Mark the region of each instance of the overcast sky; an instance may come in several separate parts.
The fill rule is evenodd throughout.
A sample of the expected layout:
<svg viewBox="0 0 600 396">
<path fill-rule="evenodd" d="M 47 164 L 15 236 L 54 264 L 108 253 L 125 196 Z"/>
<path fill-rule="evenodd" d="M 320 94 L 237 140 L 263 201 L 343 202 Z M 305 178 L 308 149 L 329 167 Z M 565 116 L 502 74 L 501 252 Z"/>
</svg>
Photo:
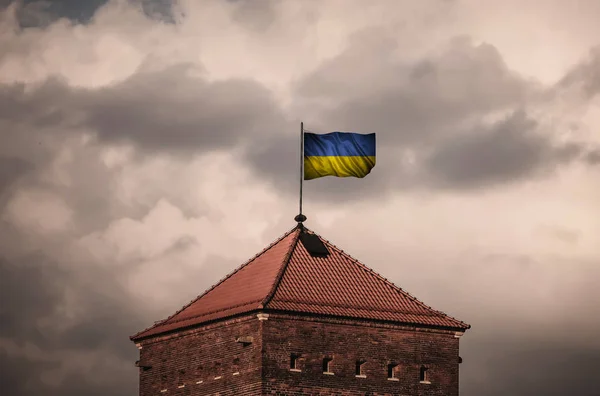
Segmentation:
<svg viewBox="0 0 600 396">
<path fill-rule="evenodd" d="M 474 326 L 461 340 L 461 394 L 465 396 L 600 395 L 600 23 L 599 0 L 376 0 L 246 0 L 124 1 L 0 1 L 0 388 L 5 396 L 134 395 L 137 390 L 137 350 L 127 337 L 178 309 L 292 227 L 297 210 L 299 121 L 313 132 L 352 131 L 378 134 L 377 166 L 366 179 L 323 178 L 304 183 L 306 225 L 421 300 Z"/>
</svg>

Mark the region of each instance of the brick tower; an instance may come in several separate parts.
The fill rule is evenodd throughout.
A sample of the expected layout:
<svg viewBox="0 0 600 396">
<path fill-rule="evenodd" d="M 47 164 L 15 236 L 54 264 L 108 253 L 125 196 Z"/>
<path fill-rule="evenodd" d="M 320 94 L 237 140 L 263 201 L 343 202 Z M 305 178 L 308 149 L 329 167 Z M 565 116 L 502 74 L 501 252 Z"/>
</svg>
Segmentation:
<svg viewBox="0 0 600 396">
<path fill-rule="evenodd" d="M 131 337 L 140 350 L 140 395 L 214 395 L 227 396 L 264 395 L 458 395 L 459 361 L 459 338 L 470 326 L 427 306 L 300 224 L 252 259 L 170 317 Z"/>
</svg>

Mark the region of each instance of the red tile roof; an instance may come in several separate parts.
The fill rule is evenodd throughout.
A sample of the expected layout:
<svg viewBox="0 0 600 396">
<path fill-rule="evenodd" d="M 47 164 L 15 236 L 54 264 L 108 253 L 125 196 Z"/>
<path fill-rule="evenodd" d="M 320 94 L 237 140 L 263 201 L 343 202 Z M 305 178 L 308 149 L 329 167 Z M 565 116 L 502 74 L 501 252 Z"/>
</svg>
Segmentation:
<svg viewBox="0 0 600 396">
<path fill-rule="evenodd" d="M 327 257 L 316 257 L 311 255 L 299 240 L 300 232 L 315 233 L 305 228 L 295 227 L 245 264 L 170 317 L 131 337 L 136 340 L 256 310 L 273 310 L 363 319 L 387 321 L 406 324 L 447 328 L 465 331 L 471 326 L 427 306 L 319 236 L 329 251 Z"/>
</svg>

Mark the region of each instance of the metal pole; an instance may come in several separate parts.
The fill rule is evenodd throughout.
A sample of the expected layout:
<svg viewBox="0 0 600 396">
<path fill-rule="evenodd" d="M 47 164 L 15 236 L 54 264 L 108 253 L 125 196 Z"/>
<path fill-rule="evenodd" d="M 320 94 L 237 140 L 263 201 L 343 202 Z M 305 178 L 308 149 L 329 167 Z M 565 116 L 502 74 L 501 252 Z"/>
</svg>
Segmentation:
<svg viewBox="0 0 600 396">
<path fill-rule="evenodd" d="M 295 217 L 295 221 L 299 223 L 300 228 L 302 228 L 302 222 L 306 220 L 306 216 L 302 215 L 303 182 L 304 174 L 304 133 L 303 122 L 301 122 L 300 129 L 301 134 L 300 139 L 300 175 L 299 198 L 299 214 Z"/>
<path fill-rule="evenodd" d="M 299 214 L 302 215 L 302 196 L 303 192 L 304 164 L 304 135 L 303 122 L 301 122 L 301 126 L 300 130 L 301 134 L 300 141 L 300 191 L 299 210 Z"/>
</svg>

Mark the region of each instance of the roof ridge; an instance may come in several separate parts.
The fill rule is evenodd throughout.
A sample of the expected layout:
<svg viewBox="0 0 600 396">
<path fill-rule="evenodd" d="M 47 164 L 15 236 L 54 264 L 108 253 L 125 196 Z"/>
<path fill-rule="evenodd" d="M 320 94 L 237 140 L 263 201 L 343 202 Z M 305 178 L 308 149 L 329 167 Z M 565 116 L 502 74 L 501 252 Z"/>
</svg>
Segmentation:
<svg viewBox="0 0 600 396">
<path fill-rule="evenodd" d="M 393 283 L 358 260 L 342 250 L 328 240 L 322 237 L 314 231 L 306 229 L 316 235 L 327 244 L 355 264 L 364 271 L 368 272 L 375 276 L 380 281 L 396 292 L 402 294 L 410 299 L 414 302 L 432 311 L 448 318 L 467 327 L 467 329 L 471 327 L 470 325 L 455 318 L 441 311 L 435 309 L 426 304 L 415 297 L 408 292 Z"/>
<path fill-rule="evenodd" d="M 298 227 L 294 227 L 278 238 L 258 253 L 224 277 L 204 292 L 193 299 L 176 312 L 165 319 L 156 322 L 152 325 L 141 331 L 131 336 L 130 339 L 132 340 L 138 337 L 142 334 L 165 323 L 180 313 L 213 290 L 235 274 L 250 264 L 260 256 L 265 253 L 293 232 Z"/>
<path fill-rule="evenodd" d="M 297 234 L 291 244 L 283 260 L 282 265 L 278 273 L 268 294 L 262 301 L 259 306 L 259 308 L 263 308 L 271 301 L 275 294 L 287 269 L 293 253 L 295 250 L 299 240 L 300 235 L 303 229 L 302 226 L 296 226 L 291 232 L 298 230 Z"/>
</svg>

